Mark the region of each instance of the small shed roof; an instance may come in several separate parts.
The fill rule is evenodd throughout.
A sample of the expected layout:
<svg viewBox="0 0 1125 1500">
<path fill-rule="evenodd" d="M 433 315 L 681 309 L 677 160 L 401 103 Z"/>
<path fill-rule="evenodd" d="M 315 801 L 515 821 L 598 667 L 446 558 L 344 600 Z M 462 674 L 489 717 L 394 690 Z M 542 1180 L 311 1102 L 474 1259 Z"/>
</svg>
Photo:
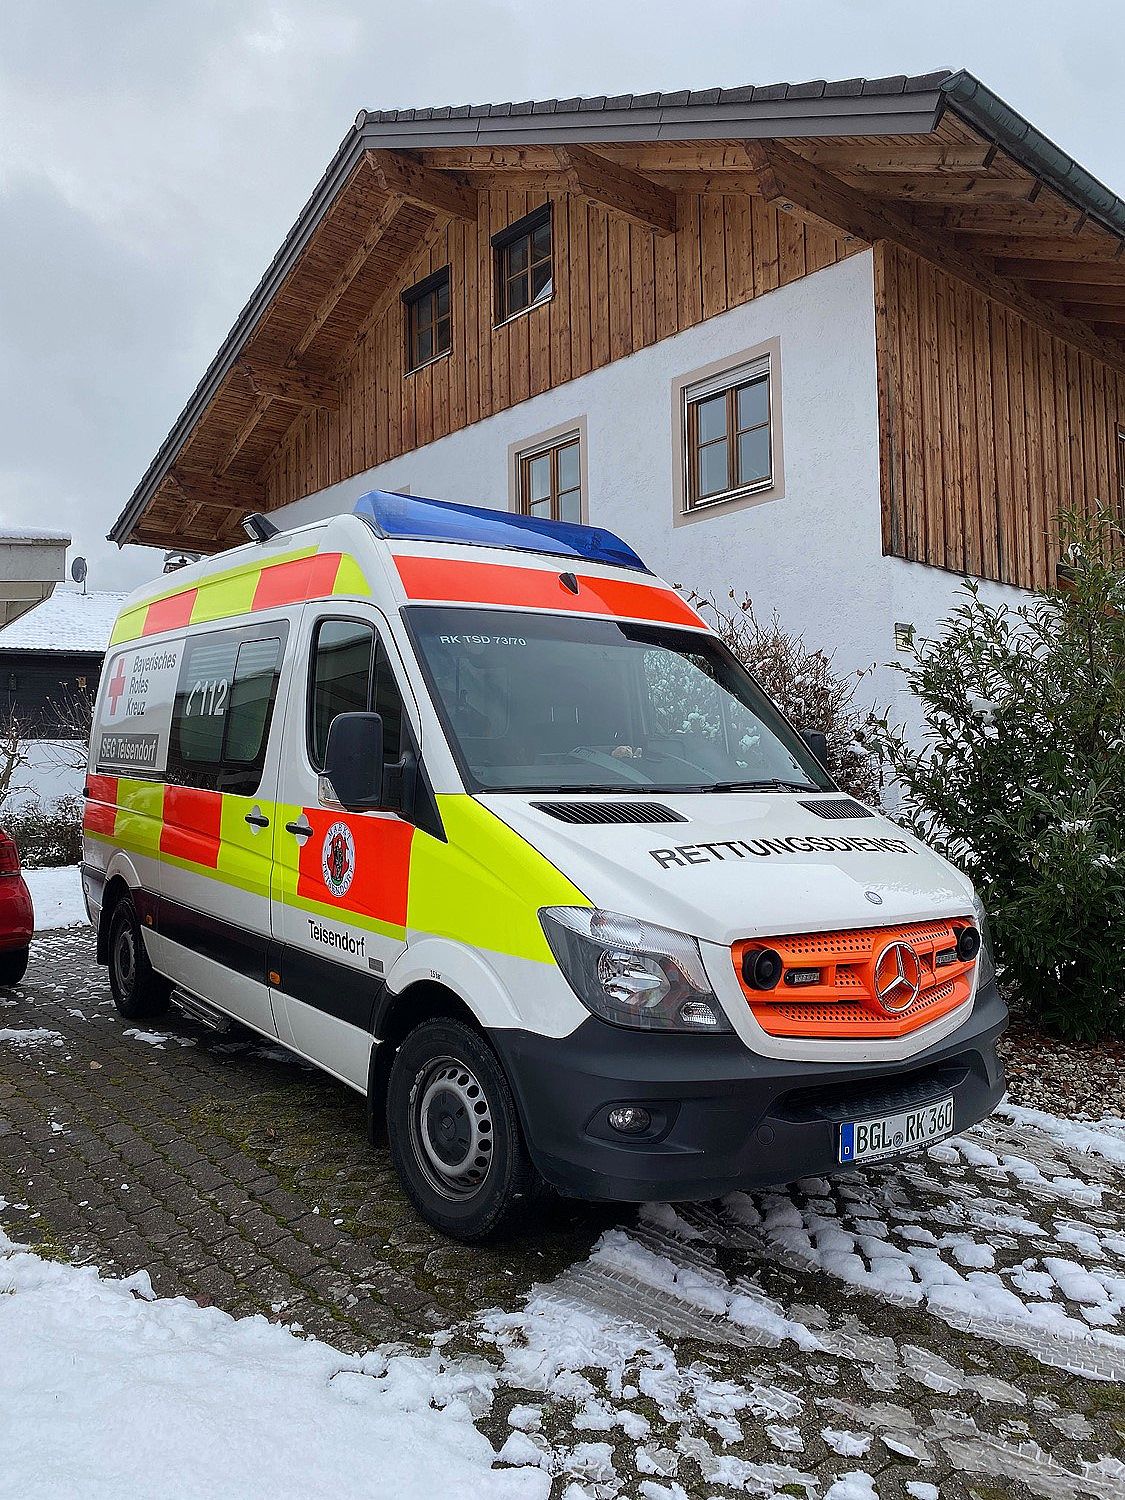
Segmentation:
<svg viewBox="0 0 1125 1500">
<path fill-rule="evenodd" d="M 114 622 L 124 600 L 129 596 L 125 593 L 102 591 L 83 594 L 80 590 L 59 588 L 46 600 L 0 631 L 0 653 L 16 651 L 105 654 Z"/>
</svg>

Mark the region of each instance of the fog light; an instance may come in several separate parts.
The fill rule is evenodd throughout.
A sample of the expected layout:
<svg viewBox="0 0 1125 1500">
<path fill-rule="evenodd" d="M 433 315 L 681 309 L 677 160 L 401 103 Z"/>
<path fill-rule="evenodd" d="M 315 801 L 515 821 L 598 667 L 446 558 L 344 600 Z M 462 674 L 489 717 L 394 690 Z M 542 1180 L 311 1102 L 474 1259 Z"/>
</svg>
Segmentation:
<svg viewBox="0 0 1125 1500">
<path fill-rule="evenodd" d="M 957 955 L 964 962 L 973 961 L 977 956 L 981 947 L 981 937 L 977 928 L 972 926 L 965 926 L 958 931 L 957 944 Z"/>
<path fill-rule="evenodd" d="M 776 987 L 781 977 L 783 967 L 781 957 L 774 949 L 764 948 L 745 952 L 742 966 L 744 980 L 749 987 L 759 990 L 770 990 Z"/>
<path fill-rule="evenodd" d="M 651 1116 L 648 1110 L 638 1105 L 624 1105 L 612 1108 L 608 1115 L 608 1122 L 611 1128 L 619 1133 L 639 1134 L 648 1130 L 651 1125 Z"/>
</svg>

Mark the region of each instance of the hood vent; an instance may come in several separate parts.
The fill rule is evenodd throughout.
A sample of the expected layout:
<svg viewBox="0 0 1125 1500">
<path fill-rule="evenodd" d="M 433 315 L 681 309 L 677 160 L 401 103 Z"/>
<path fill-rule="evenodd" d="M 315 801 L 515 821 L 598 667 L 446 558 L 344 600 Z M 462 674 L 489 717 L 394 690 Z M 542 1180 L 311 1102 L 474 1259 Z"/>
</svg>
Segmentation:
<svg viewBox="0 0 1125 1500">
<path fill-rule="evenodd" d="M 648 824 L 686 822 L 685 818 L 671 809 L 658 803 L 639 802 L 595 802 L 531 803 L 534 808 L 566 823 L 575 824 Z"/>
<path fill-rule="evenodd" d="M 801 802 L 800 806 L 821 818 L 831 820 L 857 819 L 873 817 L 875 815 L 860 804 L 849 799 Z"/>
</svg>

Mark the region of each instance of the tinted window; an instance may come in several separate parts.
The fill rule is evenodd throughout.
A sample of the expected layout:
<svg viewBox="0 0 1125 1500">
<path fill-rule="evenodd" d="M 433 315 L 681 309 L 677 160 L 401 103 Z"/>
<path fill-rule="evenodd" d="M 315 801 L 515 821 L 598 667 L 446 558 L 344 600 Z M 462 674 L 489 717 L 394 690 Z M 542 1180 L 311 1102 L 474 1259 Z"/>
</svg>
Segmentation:
<svg viewBox="0 0 1125 1500">
<path fill-rule="evenodd" d="M 385 760 L 398 761 L 402 751 L 402 699 L 385 649 L 371 626 L 361 622 L 333 618 L 319 623 L 314 639 L 310 685 L 309 754 L 315 767 L 322 768 L 332 719 L 341 713 L 374 710 L 383 718 Z"/>
<path fill-rule="evenodd" d="M 210 632 L 189 638 L 182 663 L 173 707 L 167 781 L 182 785 L 251 795 L 259 786 L 287 628 L 283 622 L 272 622 L 269 636 L 247 629 Z"/>
<path fill-rule="evenodd" d="M 365 711 L 369 708 L 375 635 L 372 626 L 356 621 L 333 619 L 318 623 L 313 647 L 309 746 L 311 762 L 318 768 L 323 767 L 329 729 L 333 719 L 340 713 Z"/>
</svg>

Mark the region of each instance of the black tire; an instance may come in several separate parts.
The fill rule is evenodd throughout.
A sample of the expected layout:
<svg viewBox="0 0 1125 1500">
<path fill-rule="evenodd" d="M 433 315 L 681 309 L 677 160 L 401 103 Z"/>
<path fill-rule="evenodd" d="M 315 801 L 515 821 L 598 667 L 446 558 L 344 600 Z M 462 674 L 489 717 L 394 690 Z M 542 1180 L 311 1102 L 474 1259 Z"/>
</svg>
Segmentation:
<svg viewBox="0 0 1125 1500">
<path fill-rule="evenodd" d="M 110 986 L 115 1004 L 121 1015 L 132 1020 L 158 1016 L 166 1012 L 169 1005 L 170 983 L 154 971 L 149 961 L 136 911 L 130 896 L 121 896 L 110 914 L 108 940 L 108 962 Z"/>
<path fill-rule="evenodd" d="M 422 1022 L 403 1041 L 391 1065 L 387 1091 L 387 1132 L 392 1159 L 408 1196 L 421 1216 L 442 1233 L 463 1242 L 479 1242 L 512 1226 L 519 1212 L 535 1194 L 538 1179 L 525 1148 L 510 1086 L 494 1051 L 478 1033 L 457 1020 L 435 1019 Z"/>
<path fill-rule="evenodd" d="M 0 953 L 0 987 L 14 986 L 22 980 L 28 966 L 30 951 L 30 945 Z"/>
</svg>

